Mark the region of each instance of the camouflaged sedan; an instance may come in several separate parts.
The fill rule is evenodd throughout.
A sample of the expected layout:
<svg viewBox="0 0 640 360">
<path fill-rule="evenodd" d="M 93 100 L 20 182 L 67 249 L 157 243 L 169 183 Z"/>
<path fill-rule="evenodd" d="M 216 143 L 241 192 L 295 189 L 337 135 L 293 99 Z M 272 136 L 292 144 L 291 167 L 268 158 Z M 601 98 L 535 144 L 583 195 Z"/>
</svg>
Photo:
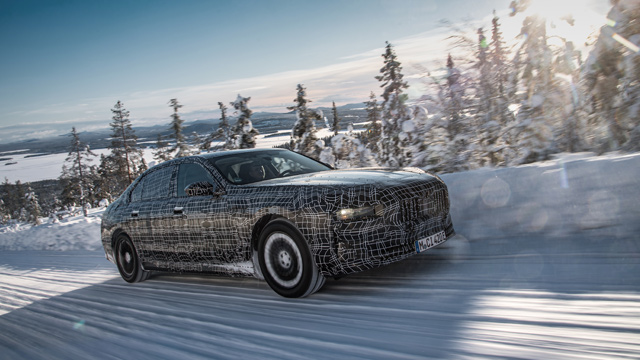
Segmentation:
<svg viewBox="0 0 640 360">
<path fill-rule="evenodd" d="M 122 195 L 108 207 L 102 219 L 101 236 L 107 259 L 115 263 L 123 279 L 129 283 L 147 279 L 151 271 L 194 272 L 252 276 L 265 280 L 274 291 L 285 297 L 302 297 L 312 294 L 323 286 L 326 277 L 338 277 L 395 262 L 438 245 L 454 235 L 449 209 L 449 198 L 446 185 L 440 178 L 417 169 L 362 169 L 334 170 L 324 164 L 294 152 L 276 149 L 253 149 L 221 152 L 175 159 L 155 166 L 136 179 Z"/>
</svg>

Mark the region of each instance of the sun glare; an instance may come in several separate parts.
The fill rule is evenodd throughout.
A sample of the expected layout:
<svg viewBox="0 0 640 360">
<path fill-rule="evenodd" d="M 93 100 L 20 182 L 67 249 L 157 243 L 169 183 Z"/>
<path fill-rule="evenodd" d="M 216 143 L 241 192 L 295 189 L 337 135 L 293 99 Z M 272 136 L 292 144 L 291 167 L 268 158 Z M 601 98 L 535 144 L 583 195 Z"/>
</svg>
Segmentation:
<svg viewBox="0 0 640 360">
<path fill-rule="evenodd" d="M 590 34 L 606 23 L 603 14 L 599 14 L 585 4 L 585 0 L 531 0 L 531 1 L 526 13 L 535 14 L 546 19 L 548 24 L 548 35 L 556 35 L 571 41 L 577 44 L 584 42 Z"/>
</svg>

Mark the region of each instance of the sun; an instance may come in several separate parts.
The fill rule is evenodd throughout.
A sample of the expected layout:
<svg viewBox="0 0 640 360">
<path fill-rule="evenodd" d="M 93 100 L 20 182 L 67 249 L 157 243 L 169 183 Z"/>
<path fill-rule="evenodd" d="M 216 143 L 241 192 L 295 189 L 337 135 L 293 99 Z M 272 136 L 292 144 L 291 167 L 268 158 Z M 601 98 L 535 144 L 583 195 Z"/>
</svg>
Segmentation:
<svg viewBox="0 0 640 360">
<path fill-rule="evenodd" d="M 547 32 L 549 36 L 556 36 L 578 44 L 584 43 L 589 36 L 606 23 L 606 14 L 598 13 L 585 4 L 585 0 L 529 0 L 525 13 L 529 15 L 537 15 L 547 20 Z"/>
</svg>

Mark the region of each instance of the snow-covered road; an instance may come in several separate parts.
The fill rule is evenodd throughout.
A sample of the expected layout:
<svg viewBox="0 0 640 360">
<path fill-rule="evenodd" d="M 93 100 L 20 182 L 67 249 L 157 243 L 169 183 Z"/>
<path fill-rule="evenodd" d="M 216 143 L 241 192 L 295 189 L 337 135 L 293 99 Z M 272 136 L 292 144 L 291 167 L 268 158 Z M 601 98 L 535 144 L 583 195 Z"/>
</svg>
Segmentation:
<svg viewBox="0 0 640 360">
<path fill-rule="evenodd" d="M 114 265 L 105 260 L 102 251 L 0 251 L 0 359 L 108 359 L 315 358 L 444 358 L 448 359 L 475 358 L 576 359 L 640 358 L 640 288 L 639 193 L 640 156 L 611 159 L 564 161 L 508 170 L 480 171 L 444 176 L 451 190 L 454 221 L 458 236 L 439 247 L 390 266 L 336 280 L 330 279 L 321 291 L 306 299 L 279 298 L 264 282 L 249 278 L 230 278 L 187 275 L 157 275 L 145 282 L 133 285 L 121 281 Z"/>
<path fill-rule="evenodd" d="M 429 358 L 500 357 L 537 359 L 562 358 L 638 358 L 640 352 L 640 284 L 637 258 L 625 251 L 629 238 L 609 243 L 603 251 L 585 251 L 579 244 L 584 241 L 598 243 L 596 239 L 573 238 L 556 245 L 557 254 L 541 249 L 553 242 L 538 238 L 496 239 L 469 243 L 459 236 L 444 247 L 391 266 L 335 281 L 330 279 L 322 292 L 306 299 L 290 300 L 276 296 L 264 283 L 254 279 L 161 275 L 136 285 L 126 284 L 99 252 L 5 252 L 0 255 L 0 263 L 13 265 L 0 267 L 2 303 L 20 306 L 0 316 L 0 357 L 5 359 L 174 358 Z M 518 252 L 502 251 L 486 256 L 504 242 L 517 243 Z M 21 280 L 12 284 L 7 278 Z"/>
</svg>

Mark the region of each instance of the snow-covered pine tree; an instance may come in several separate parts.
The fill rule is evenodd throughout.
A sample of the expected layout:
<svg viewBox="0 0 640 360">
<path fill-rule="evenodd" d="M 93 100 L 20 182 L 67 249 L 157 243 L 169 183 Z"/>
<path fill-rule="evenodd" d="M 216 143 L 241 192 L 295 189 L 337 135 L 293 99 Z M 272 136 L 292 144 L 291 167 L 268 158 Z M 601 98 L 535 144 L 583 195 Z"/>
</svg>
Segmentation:
<svg viewBox="0 0 640 360">
<path fill-rule="evenodd" d="M 507 147 L 504 140 L 503 129 L 510 121 L 507 96 L 505 88 L 507 83 L 506 74 L 505 56 L 499 27 L 498 18 L 493 16 L 492 41 L 488 44 L 482 28 L 478 29 L 478 40 L 477 61 L 478 79 L 475 103 L 477 104 L 474 111 L 476 128 L 475 143 L 472 156 L 473 162 L 480 166 L 496 166 L 504 164 L 504 152 Z"/>
<path fill-rule="evenodd" d="M 26 215 L 25 209 L 27 204 L 25 194 L 26 189 L 19 179 L 17 180 L 13 188 L 13 196 L 15 199 L 13 207 L 13 211 L 12 218 L 19 221 L 26 221 L 25 215 Z"/>
<path fill-rule="evenodd" d="M 389 42 L 386 42 L 385 52 L 381 55 L 384 59 L 384 65 L 380 70 L 381 75 L 374 77 L 381 83 L 380 87 L 384 88 L 382 96 L 383 100 L 381 106 L 382 110 L 381 123 L 381 134 L 378 146 L 380 150 L 378 161 L 381 165 L 393 167 L 402 167 L 409 164 L 411 155 L 406 153 L 407 149 L 407 144 L 410 140 L 403 131 L 403 126 L 406 121 L 410 121 L 409 114 L 406 104 L 407 96 L 403 90 L 408 88 L 408 84 L 403 80 L 402 67 L 392 46 Z"/>
<path fill-rule="evenodd" d="M 159 163 L 161 163 L 172 159 L 172 150 L 169 146 L 169 144 L 164 137 L 160 134 L 158 134 L 155 146 L 155 150 L 153 152 L 154 160 Z"/>
<path fill-rule="evenodd" d="M 423 106 L 414 106 L 411 115 L 417 133 L 421 134 L 421 139 L 412 143 L 412 149 L 419 152 L 412 161 L 412 165 L 440 172 L 451 172 L 463 170 L 472 167 L 472 154 L 477 141 L 476 126 L 477 101 L 476 96 L 477 82 L 473 79 L 473 74 L 468 75 L 455 65 L 453 58 L 449 53 L 444 66 L 445 73 L 443 77 L 434 75 L 426 71 L 427 86 L 434 89 L 420 98 L 420 102 Z M 474 67 L 474 62 L 468 59 L 469 71 Z"/>
<path fill-rule="evenodd" d="M 10 183 L 6 176 L 0 188 L 0 200 L 2 200 L 2 204 L 0 207 L 0 215 L 2 218 L 2 224 L 6 224 L 12 217 L 14 204 L 12 204 L 15 200 L 13 188 L 13 184 Z"/>
<path fill-rule="evenodd" d="M 28 183 L 25 195 L 24 193 L 26 206 L 25 205 L 26 220 L 30 223 L 36 226 L 41 224 L 40 217 L 42 214 L 42 210 L 38 200 L 37 196 Z"/>
<path fill-rule="evenodd" d="M 347 132 L 343 134 L 339 134 L 332 137 L 331 144 L 335 158 L 335 168 L 352 168 L 377 166 L 376 162 L 372 153 L 354 133 L 353 124 L 349 123 L 347 127 Z"/>
<path fill-rule="evenodd" d="M 621 79 L 621 90 L 623 95 L 620 110 L 624 125 L 628 132 L 627 141 L 622 147 L 623 150 L 630 151 L 640 151 L 640 59 L 638 47 L 640 43 L 640 1 L 635 1 L 627 0 L 618 2 L 618 6 L 622 6 L 622 14 L 624 19 L 618 35 L 628 40 L 631 44 L 626 43 L 625 49 L 623 53 L 623 76 Z"/>
<path fill-rule="evenodd" d="M 129 119 L 129 111 L 125 109 L 122 101 L 118 101 L 111 110 L 113 114 L 111 126 L 112 131 L 111 138 L 111 144 L 109 147 L 114 165 L 114 173 L 109 174 L 118 180 L 120 192 L 124 191 L 129 184 L 145 169 L 142 166 L 142 152 L 137 143 L 137 137 Z"/>
<path fill-rule="evenodd" d="M 449 53 L 446 65 L 447 71 L 443 110 L 446 123 L 446 128 L 448 136 L 448 144 L 445 153 L 446 162 L 444 171 L 452 172 L 468 169 L 471 165 L 472 157 L 471 159 L 472 148 L 476 142 L 476 136 L 472 135 L 473 127 L 478 125 L 474 121 L 474 101 L 471 94 L 466 90 L 472 87 L 469 83 L 471 80 L 464 76 L 460 69 L 456 67 L 452 57 Z"/>
<path fill-rule="evenodd" d="M 205 136 L 201 136 L 201 141 L 198 147 L 200 152 L 208 152 L 212 149 L 211 145 L 212 141 L 214 141 L 220 137 L 220 133 L 217 131 L 212 131 L 212 132 Z"/>
<path fill-rule="evenodd" d="M 66 200 L 78 203 L 82 206 L 84 216 L 88 215 L 87 209 L 91 206 L 91 201 L 93 198 L 93 188 L 95 177 L 95 167 L 90 164 L 96 156 L 90 149 L 89 146 L 81 141 L 75 127 L 72 127 L 70 147 L 68 155 L 63 166 L 63 170 L 60 179 L 63 184 L 65 193 L 70 197 Z"/>
<path fill-rule="evenodd" d="M 117 173 L 117 164 L 112 155 L 106 156 L 103 154 L 100 155 L 100 163 L 97 169 L 98 181 L 96 191 L 96 197 L 101 200 L 106 199 L 110 202 L 114 200 L 124 189 L 122 189 L 122 180 L 113 175 Z"/>
<path fill-rule="evenodd" d="M 335 156 L 333 147 L 329 145 L 325 144 L 324 140 L 318 140 L 318 144 L 319 143 L 318 147 L 322 148 L 318 157 L 318 160 L 330 166 L 335 168 L 336 166 L 336 158 Z"/>
<path fill-rule="evenodd" d="M 582 66 L 581 53 L 576 50 L 572 42 L 565 39 L 560 39 L 564 46 L 557 48 L 554 53 L 555 57 L 553 68 L 553 73 L 555 78 L 553 82 L 553 89 L 558 109 L 555 111 L 562 114 L 555 129 L 554 138 L 556 151 L 565 152 L 575 152 L 585 150 L 586 148 L 585 140 L 587 136 L 585 119 L 587 115 L 585 111 L 585 95 L 577 91 L 580 81 L 580 70 Z M 560 98 L 564 104 L 564 110 L 561 103 L 557 103 Z"/>
<path fill-rule="evenodd" d="M 332 102 L 332 121 L 330 129 L 334 134 L 334 135 L 338 135 L 338 133 L 340 129 L 340 124 L 339 126 L 340 119 L 338 115 L 338 112 L 336 107 L 335 102 Z"/>
<path fill-rule="evenodd" d="M 477 32 L 478 36 L 477 57 L 477 68 L 479 76 L 476 94 L 478 101 L 477 112 L 481 124 L 487 122 L 493 118 L 491 102 L 494 94 L 490 81 L 492 74 L 491 64 L 489 60 L 489 45 L 485 36 L 483 28 L 479 28 Z"/>
<path fill-rule="evenodd" d="M 301 84 L 297 84 L 297 97 L 293 101 L 297 104 L 288 108 L 288 110 L 295 111 L 297 120 L 292 130 L 290 145 L 292 150 L 313 158 L 318 159 L 321 149 L 318 145 L 318 139 L 316 135 L 316 128 L 315 121 L 323 119 L 321 114 L 308 108 L 306 105 L 312 101 L 306 99 L 306 88 Z"/>
<path fill-rule="evenodd" d="M 252 111 L 248 107 L 248 103 L 251 98 L 250 97 L 244 98 L 239 93 L 235 101 L 230 103 L 236 111 L 238 118 L 236 125 L 232 128 L 233 136 L 235 141 L 234 148 L 242 149 L 255 148 L 256 142 L 255 137 L 260 134 L 253 126 L 251 120 Z"/>
<path fill-rule="evenodd" d="M 510 98 L 514 91 L 513 87 L 509 85 L 510 64 L 508 60 L 508 56 L 507 51 L 501 30 L 500 29 L 501 25 L 499 19 L 494 10 L 494 16 L 492 20 L 491 40 L 489 48 L 489 60 L 493 83 L 492 87 L 496 93 L 494 96 L 496 100 L 506 99 Z M 503 104 L 499 104 L 508 110 L 508 102 L 506 106 Z M 497 114 L 501 114 L 499 110 Z"/>
<path fill-rule="evenodd" d="M 188 145 L 190 149 L 190 155 L 196 155 L 200 154 L 202 144 L 205 143 L 205 139 L 209 136 L 201 137 L 196 131 L 192 131 L 188 138 Z"/>
<path fill-rule="evenodd" d="M 4 225 L 8 223 L 11 218 L 8 210 L 3 199 L 1 197 L 0 199 L 0 224 Z"/>
<path fill-rule="evenodd" d="M 637 49 L 640 42 L 640 3 L 635 0 L 612 1 L 612 7 L 607 16 L 608 24 L 603 26 L 585 64 L 586 70 L 584 75 L 585 83 L 592 107 L 589 119 L 594 148 L 600 152 L 616 150 L 622 147 L 626 150 L 640 150 L 640 85 L 638 81 L 640 77 L 640 60 Z"/>
<path fill-rule="evenodd" d="M 235 143 L 227 115 L 227 107 L 222 102 L 218 102 L 219 107 L 221 112 L 221 116 L 218 131 L 221 135 L 224 140 L 223 150 L 231 150 L 235 148 Z"/>
<path fill-rule="evenodd" d="M 18 180 L 15 185 L 9 182 L 6 176 L 2 185 L 0 193 L 0 200 L 2 200 L 1 213 L 3 223 L 7 223 L 12 219 L 17 219 L 20 209 L 24 207 L 23 188 Z M 20 185 L 20 189 L 17 189 L 18 185 Z"/>
<path fill-rule="evenodd" d="M 178 110 L 184 106 L 179 104 L 178 100 L 174 98 L 169 101 L 169 107 L 173 108 L 174 112 L 171 116 L 172 119 L 170 129 L 172 132 L 172 136 L 176 143 L 172 149 L 172 152 L 176 152 L 175 154 L 175 158 L 178 158 L 190 155 L 189 147 L 183 134 L 183 126 L 184 120 L 181 119 Z"/>
<path fill-rule="evenodd" d="M 209 134 L 205 139 L 201 146 L 201 150 L 205 151 L 209 151 L 211 148 L 211 142 L 215 141 L 222 140 L 223 142 L 222 146 L 217 146 L 216 149 L 231 150 L 235 148 L 235 144 L 232 131 L 227 115 L 227 107 L 221 102 L 217 102 L 221 112 L 221 116 L 219 124 L 217 129 Z"/>
<path fill-rule="evenodd" d="M 547 26 L 547 20 L 534 13 L 525 17 L 519 37 L 523 39 L 522 44 L 516 52 L 514 62 L 518 83 L 519 110 L 517 114 L 515 123 L 511 130 L 516 142 L 514 146 L 515 154 L 515 163 L 527 163 L 547 159 L 554 150 L 554 134 L 557 129 L 561 128 L 564 114 L 564 99 L 557 85 L 553 68 L 553 49 L 548 45 Z M 526 13 L 530 1 L 512 1 L 513 9 L 512 16 L 520 12 Z"/>
<path fill-rule="evenodd" d="M 367 114 L 367 122 L 365 139 L 366 143 L 366 147 L 370 150 L 373 155 L 377 157 L 380 151 L 379 147 L 381 132 L 381 109 L 377 102 L 377 98 L 374 92 L 370 92 L 370 100 L 364 103 Z"/>
</svg>

